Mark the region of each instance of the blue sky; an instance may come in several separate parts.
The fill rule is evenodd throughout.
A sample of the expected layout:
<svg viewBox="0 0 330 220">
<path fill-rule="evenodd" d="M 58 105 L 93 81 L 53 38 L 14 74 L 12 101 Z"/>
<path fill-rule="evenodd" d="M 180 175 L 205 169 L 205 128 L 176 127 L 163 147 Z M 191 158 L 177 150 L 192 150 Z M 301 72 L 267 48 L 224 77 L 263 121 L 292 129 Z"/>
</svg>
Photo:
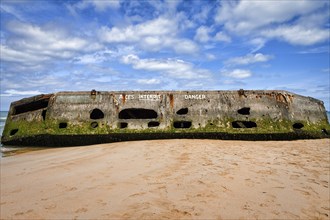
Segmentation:
<svg viewBox="0 0 330 220">
<path fill-rule="evenodd" d="M 330 72 L 329 67 L 329 19 L 330 15 L 329 2 L 321 0 L 261 1 L 200 1 L 152 0 L 136 1 L 114 0 L 110 1 L 102 0 L 47 1 L 43 0 L 0 0 L 1 18 L 1 52 L 1 110 L 8 110 L 11 101 L 43 93 L 51 93 L 61 91 L 89 91 L 93 89 L 104 91 L 123 90 L 214 90 L 267 89 L 286 90 L 296 93 L 321 99 L 329 111 Z"/>
</svg>

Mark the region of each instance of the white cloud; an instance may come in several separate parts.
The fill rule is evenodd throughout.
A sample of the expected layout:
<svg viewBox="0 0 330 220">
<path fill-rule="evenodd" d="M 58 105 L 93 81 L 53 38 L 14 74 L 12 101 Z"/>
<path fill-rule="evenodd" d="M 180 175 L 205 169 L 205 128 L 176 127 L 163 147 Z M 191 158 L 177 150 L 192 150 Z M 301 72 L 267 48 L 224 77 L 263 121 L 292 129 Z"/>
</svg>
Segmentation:
<svg viewBox="0 0 330 220">
<path fill-rule="evenodd" d="M 79 50 L 86 49 L 90 48 L 91 44 L 87 40 L 80 38 L 71 36 L 65 33 L 65 31 L 60 29 L 61 28 L 56 29 L 55 27 L 45 27 L 43 28 L 39 26 L 27 23 L 19 22 L 10 22 L 8 26 L 9 31 L 16 35 L 16 38 L 12 39 L 7 43 L 15 43 L 17 47 L 29 49 L 46 50 Z"/>
<path fill-rule="evenodd" d="M 91 3 L 95 8 L 96 11 L 104 11 L 109 8 L 111 8 L 116 9 L 120 7 L 120 1 L 118 0 L 88 0 L 88 2 L 92 2 Z"/>
<path fill-rule="evenodd" d="M 164 48 L 169 48 L 173 49 L 176 53 L 194 53 L 198 51 L 198 46 L 194 42 L 190 40 L 185 38 L 181 38 L 177 37 L 178 31 L 178 23 L 176 19 L 169 19 L 162 17 L 161 17 L 135 25 L 130 25 L 126 27 L 122 28 L 115 27 L 111 28 L 104 26 L 99 30 L 98 35 L 100 40 L 107 43 L 130 43 L 139 45 L 142 48 L 149 51 L 158 51 Z"/>
<path fill-rule="evenodd" d="M 82 52 L 94 51 L 101 48 L 100 44 L 78 37 L 73 36 L 60 28 L 52 27 L 43 27 L 36 25 L 16 21 L 14 22 L 9 22 L 7 26 L 10 33 L 8 38 L 5 43 L 1 45 L 1 54 L 2 52 L 1 60 L 16 62 L 20 62 L 24 65 L 38 65 L 42 62 L 58 59 L 69 59 Z"/>
<path fill-rule="evenodd" d="M 199 27 L 196 31 L 196 33 L 194 39 L 200 42 L 204 43 L 210 40 L 210 36 L 209 35 L 212 30 L 211 29 L 211 28 L 204 26 Z"/>
<path fill-rule="evenodd" d="M 55 74 L 47 74 L 45 75 L 41 74 L 22 78 L 25 80 L 23 84 L 22 82 L 21 85 L 25 85 L 29 88 L 33 87 L 34 88 L 44 88 L 48 89 L 52 88 L 56 88 L 58 89 L 65 85 L 68 86 L 69 89 L 71 85 L 69 80 L 71 75 L 70 73 L 67 73 L 63 76 L 59 73 Z"/>
<path fill-rule="evenodd" d="M 263 48 L 266 43 L 266 39 L 264 38 L 258 37 L 256 38 L 255 38 L 249 41 L 249 44 L 253 46 L 253 50 L 252 48 L 251 53 L 255 53 L 256 52 L 262 48 Z"/>
<path fill-rule="evenodd" d="M 298 52 L 300 54 L 311 54 L 326 53 L 330 53 L 330 49 L 329 46 L 320 46 L 322 47 L 318 47 L 306 49 Z"/>
<path fill-rule="evenodd" d="M 30 63 L 36 63 L 45 61 L 50 59 L 47 57 L 42 57 L 37 54 L 35 54 L 18 50 L 15 50 L 5 45 L 0 45 L 0 49 L 1 53 L 0 59 L 3 61 L 18 62 L 23 62 L 27 64 Z"/>
<path fill-rule="evenodd" d="M 182 60 L 174 59 L 167 59 L 163 60 L 151 59 L 140 59 L 138 56 L 130 54 L 132 55 L 122 56 L 122 62 L 126 64 L 131 64 L 134 69 L 151 71 L 152 72 L 159 72 L 166 75 L 174 78 L 183 79 L 188 79 L 205 78 L 210 77 L 211 74 L 208 70 L 195 68 L 193 64 L 186 62 Z"/>
<path fill-rule="evenodd" d="M 107 50 L 98 51 L 94 53 L 90 54 L 86 54 L 79 56 L 75 57 L 74 60 L 75 63 L 84 64 L 92 64 L 101 63 L 114 57 L 118 56 L 117 52 L 106 49 Z"/>
<path fill-rule="evenodd" d="M 322 29 L 316 28 L 306 28 L 300 25 L 291 26 L 287 25 L 288 26 L 282 26 L 278 27 L 278 28 L 265 30 L 261 32 L 261 36 L 262 35 L 269 38 L 277 38 L 285 41 L 292 44 L 299 45 L 311 45 L 322 42 L 328 39 L 329 39 L 329 30 Z"/>
<path fill-rule="evenodd" d="M 134 55 L 128 55 L 123 57 L 122 61 L 126 64 L 132 64 L 134 69 L 140 69 L 152 71 L 173 71 L 178 70 L 183 71 L 187 70 L 191 68 L 191 64 L 185 62 L 181 60 L 175 60 L 169 59 L 165 60 L 147 59 L 140 59 L 138 56 Z"/>
<path fill-rule="evenodd" d="M 174 40 L 165 41 L 167 42 L 166 46 L 171 47 L 173 47 L 174 51 L 178 52 L 176 53 L 192 54 L 197 53 L 199 49 L 199 47 L 192 41 L 188 39 L 172 39 Z"/>
<path fill-rule="evenodd" d="M 222 83 L 225 85 L 244 85 L 244 83 L 238 79 L 234 80 L 232 79 L 226 79 L 228 80 L 224 80 Z"/>
<path fill-rule="evenodd" d="M 84 10 L 89 7 L 93 7 L 97 12 L 103 12 L 110 8 L 111 9 L 118 9 L 120 6 L 120 1 L 118 0 L 84 0 L 82 1 L 81 1 L 71 5 L 67 5 L 69 10 L 72 14 L 76 15 L 79 14 L 75 11 L 80 10 Z"/>
<path fill-rule="evenodd" d="M 100 83 L 109 83 L 113 81 L 113 77 L 111 76 L 99 76 L 101 77 L 96 77 L 89 80 Z"/>
<path fill-rule="evenodd" d="M 87 54 L 85 55 L 84 55 L 74 58 L 74 62 L 76 63 L 83 64 L 90 64 L 101 63 L 105 61 L 106 60 L 104 56 L 100 56 L 99 54 Z"/>
<path fill-rule="evenodd" d="M 267 26 L 271 24 L 284 22 L 288 21 L 296 16 L 305 15 L 319 8 L 324 7 L 324 2 L 316 3 L 312 1 L 304 0 L 298 1 L 239 1 L 238 3 L 234 3 L 230 1 L 222 1 L 221 6 L 218 11 L 215 17 L 215 22 L 225 25 L 226 29 L 238 33 L 246 33 L 254 30 L 261 27 Z"/>
<path fill-rule="evenodd" d="M 134 42 L 139 41 L 142 37 L 163 36 L 174 36 L 177 31 L 177 24 L 173 21 L 168 19 L 162 18 L 159 18 L 149 21 L 136 25 L 130 25 L 124 28 L 116 28 L 118 27 L 109 28 L 105 26 L 101 28 L 99 32 L 99 36 L 102 41 L 110 43 L 129 42 Z"/>
<path fill-rule="evenodd" d="M 252 75 L 251 71 L 243 69 L 235 69 L 233 70 L 222 70 L 221 73 L 224 77 L 225 76 L 238 79 L 242 79 L 251 77 Z"/>
<path fill-rule="evenodd" d="M 10 90 L 5 90 L 3 95 L 2 93 L 1 96 L 29 96 L 38 95 L 42 93 L 38 90 L 22 90 L 8 89 Z"/>
<path fill-rule="evenodd" d="M 141 84 L 150 85 L 160 84 L 162 82 L 158 79 L 153 78 L 151 79 L 139 79 L 138 78 L 137 83 Z"/>
<path fill-rule="evenodd" d="M 12 6 L 14 5 L 6 4 L 0 4 L 0 10 L 10 14 L 16 17 L 17 19 L 22 20 L 26 20 L 26 17 L 18 10 L 14 7 Z"/>
<path fill-rule="evenodd" d="M 194 38 L 195 41 L 198 41 L 202 43 L 206 43 L 210 41 L 220 41 L 228 43 L 232 42 L 231 41 L 231 40 L 230 36 L 229 36 L 222 31 L 217 32 L 215 35 L 213 34 L 214 30 L 213 28 L 205 26 L 200 26 L 196 31 Z M 212 36 L 213 35 L 215 36 Z"/>
<path fill-rule="evenodd" d="M 207 59 L 211 61 L 216 59 L 216 56 L 215 55 L 210 53 L 206 53 L 205 55 Z"/>
<path fill-rule="evenodd" d="M 272 56 L 270 55 L 265 55 L 261 53 L 258 53 L 254 54 L 249 54 L 245 56 L 239 57 L 235 57 L 230 59 L 224 62 L 228 65 L 233 65 L 231 66 L 240 65 L 246 65 L 261 62 L 266 62 L 272 58 Z"/>
<path fill-rule="evenodd" d="M 326 41 L 329 37 L 329 29 L 324 26 L 329 20 L 329 12 L 322 9 L 329 8 L 329 1 L 317 1 L 300 0 L 298 1 L 240 1 L 236 2 L 230 1 L 222 1 L 215 17 L 215 20 L 218 25 L 222 25 L 226 31 L 238 35 L 249 35 L 255 39 L 250 42 L 256 45 L 256 48 L 252 51 L 254 52 L 263 47 L 266 41 L 272 39 L 279 39 L 295 45 L 310 45 Z"/>
<path fill-rule="evenodd" d="M 212 10 L 212 6 L 205 4 L 201 4 L 200 7 L 200 11 L 197 13 L 193 15 L 193 19 L 197 22 L 202 22 L 202 23 L 206 21 L 208 17 L 211 10 Z"/>
<path fill-rule="evenodd" d="M 223 32 L 221 31 L 217 33 L 214 38 L 215 41 L 221 41 L 229 43 L 231 42 L 231 40 L 230 36 L 229 36 Z"/>
</svg>

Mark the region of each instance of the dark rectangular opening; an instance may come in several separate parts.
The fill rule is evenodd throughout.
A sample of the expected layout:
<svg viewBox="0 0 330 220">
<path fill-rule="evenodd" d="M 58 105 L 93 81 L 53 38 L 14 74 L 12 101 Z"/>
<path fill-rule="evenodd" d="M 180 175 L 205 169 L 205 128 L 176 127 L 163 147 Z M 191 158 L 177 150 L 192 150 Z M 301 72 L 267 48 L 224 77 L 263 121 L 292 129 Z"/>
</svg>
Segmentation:
<svg viewBox="0 0 330 220">
<path fill-rule="evenodd" d="M 46 120 L 46 116 L 47 110 L 43 110 L 42 112 L 42 116 L 43 120 Z"/>
<path fill-rule="evenodd" d="M 95 110 L 94 108 L 90 114 L 90 119 L 102 119 L 104 118 L 104 114 L 103 111 L 97 108 L 95 108 Z"/>
<path fill-rule="evenodd" d="M 252 128 L 257 127 L 257 124 L 255 122 L 251 121 L 233 121 L 232 123 L 232 127 L 235 128 Z"/>
<path fill-rule="evenodd" d="M 14 129 L 10 131 L 10 136 L 11 136 L 15 135 L 18 131 L 18 129 Z"/>
<path fill-rule="evenodd" d="M 157 127 L 161 124 L 159 122 L 155 121 L 151 121 L 148 123 L 148 127 Z"/>
<path fill-rule="evenodd" d="M 59 128 L 62 129 L 67 128 L 68 125 L 67 122 L 62 122 L 60 123 L 59 124 Z"/>
<path fill-rule="evenodd" d="M 176 114 L 181 115 L 189 114 L 188 113 L 188 108 L 183 108 L 179 109 L 176 113 Z"/>
<path fill-rule="evenodd" d="M 99 126 L 98 123 L 99 122 L 95 122 L 95 121 L 91 123 L 91 128 L 97 128 Z"/>
<path fill-rule="evenodd" d="M 26 112 L 35 111 L 40 109 L 47 108 L 49 101 L 49 99 L 40 99 L 40 100 L 28 103 L 27 103 L 20 105 L 14 107 L 14 113 L 13 115 L 21 114 Z"/>
<path fill-rule="evenodd" d="M 250 108 L 248 107 L 244 107 L 236 111 L 240 114 L 243 115 L 250 115 Z"/>
<path fill-rule="evenodd" d="M 157 112 L 151 109 L 135 108 L 127 108 L 129 109 L 124 109 L 119 112 L 119 119 L 150 119 L 157 118 L 158 116 Z"/>
<path fill-rule="evenodd" d="M 121 129 L 126 128 L 128 127 L 128 123 L 126 122 L 123 122 L 119 123 L 119 126 Z"/>
<path fill-rule="evenodd" d="M 190 121 L 175 121 L 173 124 L 174 128 L 190 128 L 192 124 L 192 122 Z"/>
<path fill-rule="evenodd" d="M 297 122 L 298 123 L 295 123 L 291 126 L 295 129 L 301 129 L 305 126 L 301 123 Z"/>
</svg>

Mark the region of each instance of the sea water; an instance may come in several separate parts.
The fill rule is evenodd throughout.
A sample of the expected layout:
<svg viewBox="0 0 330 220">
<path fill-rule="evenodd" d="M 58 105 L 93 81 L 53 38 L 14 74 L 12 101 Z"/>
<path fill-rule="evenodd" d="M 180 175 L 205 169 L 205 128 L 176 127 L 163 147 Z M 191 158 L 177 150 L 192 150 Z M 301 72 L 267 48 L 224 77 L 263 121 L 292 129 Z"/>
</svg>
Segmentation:
<svg viewBox="0 0 330 220">
<path fill-rule="evenodd" d="M 0 138 L 1 138 L 4 128 L 6 120 L 8 113 L 8 111 L 0 111 Z M 0 154 L 0 159 L 3 155 L 3 151 L 6 149 L 0 144 L 1 149 Z"/>
<path fill-rule="evenodd" d="M 34 150 L 42 149 L 44 148 L 36 147 L 25 147 L 17 146 L 19 147 L 11 146 L 3 146 L 1 143 L 0 145 L 0 159 L 4 157 L 14 155 L 20 153 L 26 152 Z M 5 125 L 8 114 L 8 111 L 0 111 L 0 138 L 1 138 Z"/>
<path fill-rule="evenodd" d="M 0 111 L 0 134 L 1 136 L 5 125 L 5 124 L 8 113 L 8 111 Z"/>
</svg>

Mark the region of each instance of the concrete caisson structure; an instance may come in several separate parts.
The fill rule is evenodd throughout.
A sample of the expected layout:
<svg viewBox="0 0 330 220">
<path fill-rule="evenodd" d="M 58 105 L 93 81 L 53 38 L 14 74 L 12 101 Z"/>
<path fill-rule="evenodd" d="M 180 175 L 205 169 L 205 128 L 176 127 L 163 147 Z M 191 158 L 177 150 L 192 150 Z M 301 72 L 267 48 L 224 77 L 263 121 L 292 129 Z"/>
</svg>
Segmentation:
<svg viewBox="0 0 330 220">
<path fill-rule="evenodd" d="M 306 97 L 285 91 L 253 90 L 223 91 L 143 91 L 101 92 L 93 90 L 88 92 L 62 92 L 44 95 L 40 95 L 20 100 L 12 103 L 3 133 L 1 142 L 5 145 L 63 146 L 91 144 L 127 140 L 175 138 L 207 138 L 253 140 L 273 140 L 329 137 L 330 128 L 323 102 L 310 97 Z"/>
</svg>

